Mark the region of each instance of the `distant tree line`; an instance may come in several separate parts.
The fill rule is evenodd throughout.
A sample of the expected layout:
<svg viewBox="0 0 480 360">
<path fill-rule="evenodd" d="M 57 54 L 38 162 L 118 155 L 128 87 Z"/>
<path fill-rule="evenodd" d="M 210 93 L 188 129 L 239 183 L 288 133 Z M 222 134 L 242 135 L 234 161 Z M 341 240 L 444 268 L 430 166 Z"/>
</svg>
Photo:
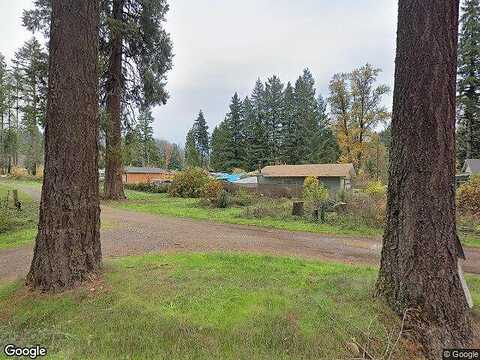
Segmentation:
<svg viewBox="0 0 480 360">
<path fill-rule="evenodd" d="M 383 97 L 390 91 L 386 85 L 375 86 L 380 70 L 368 64 L 347 74 L 335 74 L 330 84 L 330 96 L 326 99 L 316 92 L 315 81 L 310 70 L 305 69 L 293 85 L 289 82 L 285 85 L 278 76 L 272 76 L 264 83 L 258 79 L 251 95 L 241 99 L 237 92 L 232 97 L 228 112 L 222 122 L 214 128 L 209 141 L 208 128 L 202 111 L 186 137 L 186 165 L 208 167 L 216 171 L 226 171 L 236 168 L 252 171 L 271 164 L 296 164 L 350 162 L 354 164 L 358 170 L 367 172 L 372 175 L 386 177 L 388 152 L 384 134 L 388 129 L 390 114 L 382 103 Z"/>
<path fill-rule="evenodd" d="M 457 164 L 459 168 L 462 167 L 465 159 L 472 158 L 480 159 L 480 0 L 465 0 L 461 12 L 458 57 L 458 71 L 457 86 L 458 92 L 457 105 Z"/>
<path fill-rule="evenodd" d="M 40 129 L 44 128 L 46 107 L 46 94 L 48 75 L 48 56 L 44 48 L 36 39 L 32 38 L 26 42 L 15 54 L 9 67 L 4 56 L 0 53 L 0 172 L 5 173 L 11 173 L 13 166 L 19 166 L 26 167 L 32 175 L 36 175 L 38 166 L 43 164 L 43 135 Z"/>
</svg>

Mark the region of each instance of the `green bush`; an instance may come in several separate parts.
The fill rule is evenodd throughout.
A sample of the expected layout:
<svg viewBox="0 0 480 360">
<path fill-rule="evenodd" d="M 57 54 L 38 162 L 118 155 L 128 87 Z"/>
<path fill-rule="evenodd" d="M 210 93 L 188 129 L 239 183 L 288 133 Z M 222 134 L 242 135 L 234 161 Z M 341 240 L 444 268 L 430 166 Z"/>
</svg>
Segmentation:
<svg viewBox="0 0 480 360">
<path fill-rule="evenodd" d="M 169 189 L 169 184 L 165 184 L 145 183 L 139 183 L 137 184 L 126 184 L 125 187 L 126 189 L 136 191 L 150 193 L 167 193 Z"/>
<path fill-rule="evenodd" d="M 328 189 L 324 185 L 320 183 L 318 179 L 314 177 L 307 177 L 304 182 L 303 199 L 306 201 L 311 203 L 317 209 L 321 207 L 323 203 L 327 201 L 329 197 Z"/>
<path fill-rule="evenodd" d="M 204 189 L 206 185 L 210 180 L 208 174 L 203 169 L 199 168 L 191 168 L 177 173 L 174 177 L 172 183 L 169 188 L 169 194 L 174 197 L 191 198 L 198 198 L 202 196 Z"/>
<path fill-rule="evenodd" d="M 457 204 L 458 210 L 462 213 L 471 214 L 476 216 L 480 215 L 480 175 L 476 175 L 471 177 L 469 181 L 461 185 L 457 191 Z"/>
<path fill-rule="evenodd" d="M 378 199 L 382 198 L 386 196 L 386 186 L 381 183 L 383 182 L 379 181 L 372 181 L 368 183 L 366 188 L 365 189 L 365 193 L 377 199 Z"/>
<path fill-rule="evenodd" d="M 253 204 L 254 204 L 257 199 L 258 196 L 250 191 L 247 190 L 242 188 L 239 188 L 234 194 L 232 197 L 231 201 L 233 205 L 242 207 L 249 206 Z"/>
<path fill-rule="evenodd" d="M 221 192 L 224 190 L 221 182 L 217 180 L 213 179 L 209 179 L 209 181 L 207 182 L 202 190 L 202 197 L 207 200 L 212 204 L 216 204 L 218 201 Z"/>
<path fill-rule="evenodd" d="M 224 209 L 228 207 L 230 202 L 230 196 L 228 192 L 226 190 L 222 189 L 219 194 L 215 204 L 218 208 Z"/>
</svg>

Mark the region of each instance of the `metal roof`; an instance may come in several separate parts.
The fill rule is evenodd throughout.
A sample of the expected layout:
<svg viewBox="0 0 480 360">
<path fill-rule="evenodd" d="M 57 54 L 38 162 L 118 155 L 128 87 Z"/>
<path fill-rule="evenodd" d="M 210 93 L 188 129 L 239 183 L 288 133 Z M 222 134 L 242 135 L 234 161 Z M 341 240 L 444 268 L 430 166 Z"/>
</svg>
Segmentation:
<svg viewBox="0 0 480 360">
<path fill-rule="evenodd" d="M 355 175 L 353 164 L 308 164 L 306 165 L 285 165 L 267 166 L 261 170 L 261 174 L 265 177 L 306 177 L 310 176 L 319 177 L 342 177 L 349 178 Z"/>
<path fill-rule="evenodd" d="M 124 172 L 128 174 L 163 174 L 170 173 L 170 171 L 165 169 L 160 168 L 140 167 L 124 167 Z"/>
</svg>

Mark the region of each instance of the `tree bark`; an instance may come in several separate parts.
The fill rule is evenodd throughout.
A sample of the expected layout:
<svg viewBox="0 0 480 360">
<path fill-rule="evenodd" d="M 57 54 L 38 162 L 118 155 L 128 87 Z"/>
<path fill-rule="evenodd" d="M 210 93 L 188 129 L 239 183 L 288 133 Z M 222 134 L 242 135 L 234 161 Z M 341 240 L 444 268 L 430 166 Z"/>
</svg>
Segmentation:
<svg viewBox="0 0 480 360">
<path fill-rule="evenodd" d="M 121 99 L 123 87 L 122 74 L 123 38 L 121 31 L 115 28 L 111 30 L 111 52 L 109 60 L 109 64 L 107 88 L 107 117 L 106 140 L 106 166 L 104 190 L 104 196 L 106 199 L 117 200 L 125 198 L 122 177 L 123 170 L 122 157 L 121 116 Z M 113 0 L 113 20 L 120 22 L 123 20 L 123 16 L 124 0 Z"/>
<path fill-rule="evenodd" d="M 57 291 L 73 287 L 89 278 L 101 268 L 100 217 L 98 180 L 98 145 L 99 125 L 98 102 L 98 44 L 99 22 L 99 0 L 52 0 L 52 6 L 48 98 L 45 134 L 45 169 L 41 200 L 39 225 L 31 268 L 27 278 L 27 284 L 42 291 Z"/>
<path fill-rule="evenodd" d="M 401 315 L 410 309 L 408 318 L 429 357 L 441 359 L 441 349 L 445 347 L 462 347 L 468 345 L 472 335 L 471 323 L 466 300 L 457 269 L 458 258 L 455 215 L 455 107 L 459 0 L 400 0 L 397 40 L 397 49 L 389 175 L 387 219 L 377 291 L 394 311 Z"/>
</svg>

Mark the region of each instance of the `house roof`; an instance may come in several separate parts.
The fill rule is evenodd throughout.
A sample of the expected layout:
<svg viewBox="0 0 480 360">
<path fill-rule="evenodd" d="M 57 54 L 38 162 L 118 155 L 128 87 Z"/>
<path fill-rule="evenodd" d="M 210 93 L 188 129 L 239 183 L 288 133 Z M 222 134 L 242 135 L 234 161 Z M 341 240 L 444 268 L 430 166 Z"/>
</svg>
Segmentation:
<svg viewBox="0 0 480 360">
<path fill-rule="evenodd" d="M 169 171 L 165 169 L 160 168 L 140 167 L 124 167 L 124 172 L 128 174 L 165 174 L 169 173 Z"/>
<path fill-rule="evenodd" d="M 466 159 L 462 170 L 462 173 L 475 174 L 480 173 L 480 159 Z"/>
<path fill-rule="evenodd" d="M 343 177 L 348 178 L 356 174 L 352 164 L 309 164 L 307 165 L 286 165 L 268 166 L 262 169 L 261 174 L 265 177 L 306 177 L 310 176 L 319 177 Z"/>
</svg>

